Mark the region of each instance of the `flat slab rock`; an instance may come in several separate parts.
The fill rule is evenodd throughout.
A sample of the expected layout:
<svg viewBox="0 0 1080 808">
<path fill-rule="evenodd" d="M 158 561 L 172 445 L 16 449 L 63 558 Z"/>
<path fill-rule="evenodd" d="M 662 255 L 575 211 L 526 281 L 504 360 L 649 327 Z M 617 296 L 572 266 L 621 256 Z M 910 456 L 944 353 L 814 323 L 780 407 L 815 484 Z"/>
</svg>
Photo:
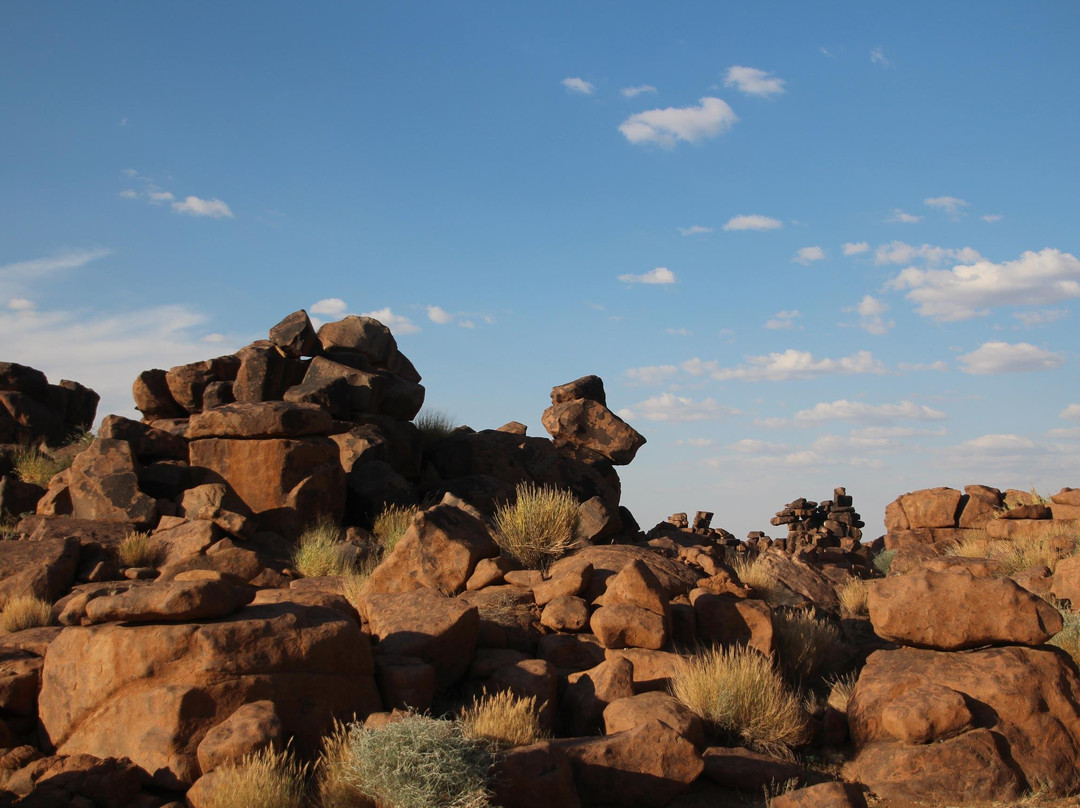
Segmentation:
<svg viewBox="0 0 1080 808">
<path fill-rule="evenodd" d="M 328 435 L 333 429 L 333 417 L 318 405 L 280 401 L 228 404 L 193 415 L 188 423 L 187 434 L 188 439 L 207 438 L 251 438 L 296 437 L 315 435 Z"/>
<path fill-rule="evenodd" d="M 237 587 L 223 580 L 207 580 L 173 581 L 132 587 L 121 593 L 94 598 L 86 604 L 86 619 L 92 624 L 111 622 L 181 622 L 219 618 L 231 614 L 251 601 L 254 596 L 254 590 Z"/>
<path fill-rule="evenodd" d="M 1061 630 L 1063 623 L 1060 613 L 1044 600 L 1022 588 L 1009 578 L 977 578 L 964 571 L 940 572 L 921 570 L 873 582 L 869 592 L 868 607 L 871 621 L 878 636 L 908 646 L 946 650 L 961 650 L 996 644 L 1040 645 Z"/>
</svg>

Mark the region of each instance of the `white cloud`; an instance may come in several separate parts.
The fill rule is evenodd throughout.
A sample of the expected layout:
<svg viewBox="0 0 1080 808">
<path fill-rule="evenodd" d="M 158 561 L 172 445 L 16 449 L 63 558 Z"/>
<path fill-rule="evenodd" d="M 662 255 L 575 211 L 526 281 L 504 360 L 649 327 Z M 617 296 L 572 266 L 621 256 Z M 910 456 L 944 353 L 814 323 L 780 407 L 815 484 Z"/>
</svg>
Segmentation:
<svg viewBox="0 0 1080 808">
<path fill-rule="evenodd" d="M 630 382 L 636 384 L 654 385 L 662 383 L 678 372 L 678 368 L 673 365 L 660 365 L 658 366 L 647 366 L 635 368 L 631 368 L 625 371 L 625 375 Z"/>
<path fill-rule="evenodd" d="M 797 252 L 791 262 L 799 263 L 805 266 L 812 262 L 823 260 L 826 256 L 824 250 L 819 246 L 801 247 Z"/>
<path fill-rule="evenodd" d="M 110 250 L 98 248 L 97 249 L 65 251 L 52 256 L 11 263 L 0 266 L 0 282 L 13 282 L 32 281 L 65 270 L 78 268 L 92 261 L 110 255 Z"/>
<path fill-rule="evenodd" d="M 1025 451 L 1036 449 L 1037 445 L 1034 441 L 1015 434 L 988 434 L 965 442 L 963 446 L 988 450 Z"/>
<path fill-rule="evenodd" d="M 638 283 L 652 285 L 663 285 L 676 283 L 676 278 L 674 273 L 666 267 L 658 267 L 640 275 L 626 274 L 618 276 L 618 280 L 624 283 Z"/>
<path fill-rule="evenodd" d="M 949 196 L 941 196 L 943 197 L 928 198 L 924 199 L 924 204 L 944 211 L 948 215 L 952 218 L 958 218 L 961 213 L 961 209 L 969 206 L 970 203 L 962 199 Z"/>
<path fill-rule="evenodd" d="M 725 78 L 725 86 L 734 87 L 740 92 L 761 97 L 767 97 L 785 93 L 785 81 L 775 77 L 769 72 L 754 68 L 735 65 L 728 69 Z"/>
<path fill-rule="evenodd" d="M 859 243 L 844 243 L 842 247 L 843 255 L 848 256 L 864 253 L 869 251 L 870 248 L 868 242 L 861 242 Z"/>
<path fill-rule="evenodd" d="M 691 336 L 692 332 L 685 327 L 675 328 L 666 328 L 665 331 L 667 334 L 675 336 Z"/>
<path fill-rule="evenodd" d="M 894 208 L 890 216 L 886 221 L 890 223 L 916 223 L 921 221 L 922 217 L 907 213 L 898 208 Z"/>
<path fill-rule="evenodd" d="M 665 148 L 672 148 L 680 141 L 695 143 L 720 135 L 732 127 L 739 119 L 728 104 L 719 98 L 705 97 L 699 100 L 699 106 L 648 110 L 628 117 L 618 128 L 631 143 L 638 144 L 652 143 Z"/>
<path fill-rule="evenodd" d="M 1037 253 L 1029 251 L 1016 260 L 999 264 L 981 260 L 969 265 L 959 265 L 950 270 L 922 270 L 912 267 L 905 269 L 888 283 L 888 288 L 900 290 L 908 289 L 907 298 L 916 303 L 919 314 L 943 321 L 961 320 L 986 315 L 991 307 L 1009 305 L 1045 305 L 1080 296 L 1080 260 L 1071 254 L 1054 249 L 1045 249 Z"/>
<path fill-rule="evenodd" d="M 681 368 L 692 376 L 706 376 L 719 381 L 735 380 L 752 381 L 784 381 L 792 379 L 810 379 L 828 375 L 885 374 L 886 370 L 883 364 L 868 351 L 860 351 L 847 357 L 815 359 L 811 352 L 789 349 L 783 352 L 776 352 L 765 355 L 747 357 L 744 365 L 731 368 L 721 368 L 715 360 L 707 361 L 695 358 L 682 363 Z"/>
<path fill-rule="evenodd" d="M 172 202 L 175 198 L 172 192 L 156 190 L 151 190 L 147 193 L 150 204 L 161 204 L 165 202 Z M 195 214 L 198 215 L 216 215 L 211 213 L 205 214 Z M 187 200 L 198 199 L 194 197 L 189 197 Z M 199 200 L 200 203 L 206 204 L 203 200 Z M 219 200 L 212 200 L 215 202 L 219 202 Z M 227 216 L 232 215 L 230 211 Z M 215 216 L 217 219 L 221 216 Z M 186 212 L 194 212 L 192 211 L 183 211 Z"/>
<path fill-rule="evenodd" d="M 471 329 L 475 329 L 476 327 L 475 323 L 470 320 L 463 320 L 458 322 L 458 326 L 464 328 Z"/>
<path fill-rule="evenodd" d="M 791 447 L 787 444 L 777 443 L 753 439 L 742 439 L 732 444 L 728 447 L 733 451 L 744 454 L 780 454 L 789 452 Z"/>
<path fill-rule="evenodd" d="M 888 66 L 892 63 L 885 55 L 882 47 L 879 46 L 871 49 L 870 54 L 870 59 L 872 63 L 884 66 Z"/>
<path fill-rule="evenodd" d="M 427 317 L 433 322 L 439 324 L 448 324 L 454 319 L 454 315 L 448 312 L 436 305 L 429 305 L 427 308 Z"/>
<path fill-rule="evenodd" d="M 1080 427 L 1071 427 L 1069 428 L 1057 428 L 1049 430 L 1046 435 L 1051 438 L 1058 439 L 1075 440 L 1080 439 Z"/>
<path fill-rule="evenodd" d="M 37 307 L 34 302 L 26 298 L 22 298 L 16 297 L 9 300 L 7 304 L 8 308 L 14 311 L 25 311 L 32 310 Z"/>
<path fill-rule="evenodd" d="M 875 264 L 906 264 L 918 261 L 923 261 L 929 266 L 936 266 L 949 261 L 955 261 L 961 263 L 970 263 L 982 260 L 982 256 L 977 251 L 970 247 L 956 248 L 948 248 L 925 244 L 917 247 L 895 239 L 890 244 L 880 245 L 875 252 Z"/>
<path fill-rule="evenodd" d="M 212 344 L 221 344 L 227 342 L 228 338 L 223 334 L 215 332 L 207 334 L 200 338 L 202 342 Z"/>
<path fill-rule="evenodd" d="M 893 320 L 885 321 L 883 315 L 890 308 L 884 302 L 867 294 L 854 309 L 846 309 L 846 311 L 856 311 L 860 317 L 859 327 L 872 334 L 883 335 L 896 324 Z"/>
<path fill-rule="evenodd" d="M 782 228 L 783 224 L 779 220 L 762 215 L 739 215 L 733 217 L 723 226 L 723 230 L 728 231 L 740 231 L 749 230 L 764 231 Z"/>
<path fill-rule="evenodd" d="M 218 219 L 223 218 L 233 218 L 233 213 L 227 204 L 219 199 L 204 199 L 194 196 L 187 196 L 183 202 L 173 202 L 171 206 L 174 211 L 181 214 L 196 216 L 205 216 Z"/>
<path fill-rule="evenodd" d="M 982 221 L 989 223 L 995 223 L 1001 221 L 1004 217 L 1000 214 L 987 214 L 980 217 Z"/>
<path fill-rule="evenodd" d="M 939 360 L 932 363 L 925 364 L 915 363 L 900 362 L 897 367 L 899 371 L 906 372 L 933 371 L 946 371 L 950 368 L 946 362 Z"/>
<path fill-rule="evenodd" d="M 1066 420 L 1080 419 L 1080 404 L 1074 404 L 1069 405 L 1060 412 L 1059 417 Z"/>
<path fill-rule="evenodd" d="M 329 315 L 337 315 L 346 313 L 348 307 L 344 300 L 337 298 L 326 298 L 318 301 L 309 307 L 309 311 L 314 314 Z"/>
<path fill-rule="evenodd" d="M 420 332 L 422 330 L 412 322 L 409 318 L 402 315 L 394 314 L 390 308 L 386 307 L 375 311 L 363 313 L 363 316 L 372 318 L 378 320 L 397 334 L 411 334 Z"/>
<path fill-rule="evenodd" d="M 689 236 L 714 232 L 714 228 L 705 226 L 694 225 L 689 227 L 681 227 L 677 228 L 680 234 L 684 236 Z"/>
<path fill-rule="evenodd" d="M 801 316 L 800 312 L 796 310 L 789 311 L 785 310 L 777 313 L 773 318 L 766 322 L 765 328 L 772 330 L 792 330 L 796 328 L 795 320 Z"/>
<path fill-rule="evenodd" d="M 118 195 L 120 198 L 127 199 L 138 199 L 139 193 L 133 189 L 126 189 L 119 192 Z"/>
<path fill-rule="evenodd" d="M 677 445 L 688 445 L 697 448 L 706 448 L 715 445 L 716 441 L 709 438 L 691 438 L 689 439 L 676 441 Z"/>
<path fill-rule="evenodd" d="M 1071 314 L 1067 309 L 1041 309 L 1032 311 L 1018 312 L 1013 314 L 1013 317 L 1019 321 L 1023 327 L 1032 327 L 1040 325 L 1047 325 L 1066 318 Z"/>
<path fill-rule="evenodd" d="M 799 411 L 794 416 L 794 422 L 800 425 L 835 420 L 865 423 L 888 423 L 894 421 L 928 421 L 941 420 L 947 417 L 944 412 L 906 400 L 893 404 L 872 405 L 866 403 L 841 399 L 836 401 L 818 403 L 813 408 Z"/>
<path fill-rule="evenodd" d="M 1065 359 L 1064 355 L 1046 350 L 1027 343 L 1012 344 L 994 341 L 985 343 L 974 351 L 958 357 L 958 361 L 963 365 L 963 372 L 975 375 L 991 375 L 1052 369 L 1064 364 Z"/>
<path fill-rule="evenodd" d="M 633 98 L 646 93 L 656 93 L 657 89 L 650 85 L 642 85 L 638 86 L 622 88 L 620 91 L 623 96 L 627 98 Z"/>
<path fill-rule="evenodd" d="M 592 95 L 595 91 L 595 87 L 592 83 L 577 77 L 567 77 L 561 81 L 562 86 L 569 92 L 587 95 Z"/>
<path fill-rule="evenodd" d="M 651 397 L 629 408 L 621 410 L 616 414 L 625 419 L 641 419 L 664 422 L 693 422 L 723 419 L 730 416 L 740 414 L 739 410 L 718 404 L 712 397 L 698 402 L 690 398 L 677 396 L 670 392 Z"/>
<path fill-rule="evenodd" d="M 207 358 L 207 345 L 199 340 L 196 328 L 207 321 L 203 315 L 183 305 L 166 305 L 139 310 L 104 313 L 22 310 L 10 313 L 0 311 L 0 342 L 12 358 L 41 370 L 55 383 L 65 378 L 77 381 L 101 394 L 98 418 L 112 412 L 138 418 L 133 406 L 131 387 L 137 375 L 148 368 L 165 368 Z"/>
<path fill-rule="evenodd" d="M 940 437 L 947 435 L 948 431 L 944 426 L 935 429 L 898 426 L 866 426 L 851 430 L 850 434 L 855 437 L 878 438 L 892 438 L 923 437 L 931 436 Z"/>
</svg>

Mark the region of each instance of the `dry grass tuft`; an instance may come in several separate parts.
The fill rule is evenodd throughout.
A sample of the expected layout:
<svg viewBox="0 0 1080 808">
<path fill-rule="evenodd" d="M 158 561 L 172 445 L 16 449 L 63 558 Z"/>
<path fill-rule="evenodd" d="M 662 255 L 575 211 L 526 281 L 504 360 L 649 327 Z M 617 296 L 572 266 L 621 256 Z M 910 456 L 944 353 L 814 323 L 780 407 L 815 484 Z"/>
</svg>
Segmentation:
<svg viewBox="0 0 1080 808">
<path fill-rule="evenodd" d="M 493 516 L 497 533 L 496 540 L 504 554 L 529 569 L 543 569 L 575 547 L 577 543 L 578 504 L 571 492 L 523 482 L 516 487 L 516 501 L 499 506 Z"/>
<path fill-rule="evenodd" d="M 228 763 L 214 770 L 214 789 L 207 794 L 207 800 L 201 805 L 210 808 L 306 808 L 306 782 L 307 766 L 300 765 L 289 750 L 278 753 L 268 748 L 246 756 L 238 763 Z"/>
<path fill-rule="evenodd" d="M 761 556 L 740 555 L 731 561 L 730 566 L 742 583 L 749 587 L 753 595 L 764 600 L 772 606 L 790 606 L 798 604 L 801 599 L 784 585 L 779 582 L 772 571 L 768 569 L 766 565 L 760 561 Z"/>
<path fill-rule="evenodd" d="M 1080 614 L 1059 607 L 1064 623 L 1062 630 L 1047 642 L 1049 644 L 1060 648 L 1070 655 L 1079 667 L 1080 665 Z"/>
<path fill-rule="evenodd" d="M 455 419 L 448 412 L 441 410 L 422 411 L 416 418 L 414 423 L 421 433 L 424 448 L 429 449 L 447 437 L 456 428 Z"/>
<path fill-rule="evenodd" d="M 346 575 L 355 571 L 355 564 L 343 551 L 344 545 L 342 529 L 330 517 L 323 517 L 302 532 L 293 551 L 292 564 L 295 570 L 305 577 L 316 577 Z"/>
<path fill-rule="evenodd" d="M 867 614 L 867 600 L 870 586 L 869 582 L 856 576 L 852 576 L 835 590 L 844 616 L 853 617 L 863 616 Z"/>
<path fill-rule="evenodd" d="M 322 748 L 314 768 L 315 775 L 314 784 L 316 803 L 320 808 L 370 808 L 372 802 L 363 793 L 350 784 L 345 774 L 345 765 L 349 758 L 349 727 L 335 719 L 330 735 L 324 736 Z"/>
<path fill-rule="evenodd" d="M 492 695 L 485 693 L 478 699 L 474 699 L 472 705 L 461 712 L 460 721 L 464 736 L 481 741 L 492 751 L 536 743 L 546 735 L 540 726 L 539 715 L 535 696 L 521 697 L 505 690 Z"/>
<path fill-rule="evenodd" d="M 375 518 L 373 523 L 372 532 L 381 546 L 384 555 L 389 555 L 410 526 L 419 509 L 415 506 L 387 505 Z"/>
<path fill-rule="evenodd" d="M 1078 539 L 1074 536 L 1060 535 L 1048 538 L 997 539 L 971 538 L 961 540 L 946 550 L 947 555 L 958 557 L 984 558 L 998 562 L 998 576 L 1011 576 L 1034 567 L 1047 566 L 1052 573 L 1060 559 L 1075 555 L 1078 549 Z"/>
<path fill-rule="evenodd" d="M 340 776 L 350 788 L 374 801 L 382 808 L 485 808 L 490 805 L 486 780 L 492 756 L 480 741 L 464 737 L 459 723 L 412 714 L 376 730 L 356 724 L 349 726 L 339 764 Z"/>
<path fill-rule="evenodd" d="M 166 549 L 162 543 L 145 532 L 135 531 L 129 531 L 116 550 L 123 567 L 156 567 L 165 561 Z"/>
<path fill-rule="evenodd" d="M 671 693 L 704 720 L 711 729 L 766 753 L 788 756 L 792 748 L 808 742 L 811 736 L 809 719 L 802 706 L 800 698 L 788 688 L 771 660 L 753 650 L 740 646 L 733 646 L 724 649 L 713 648 L 686 661 L 672 678 Z"/>
<path fill-rule="evenodd" d="M 16 451 L 12 458 L 13 468 L 15 474 L 21 481 L 47 487 L 53 476 L 69 466 L 70 462 L 64 463 L 35 447 L 23 447 Z"/>
<path fill-rule="evenodd" d="M 773 612 L 772 617 L 775 644 L 780 667 L 789 681 L 797 684 L 815 678 L 844 656 L 843 640 L 837 627 L 827 620 L 816 618 L 811 611 L 782 609 Z"/>
<path fill-rule="evenodd" d="M 857 671 L 851 671 L 843 675 L 832 678 L 828 681 L 830 689 L 827 699 L 827 705 L 841 712 L 846 713 L 848 703 L 854 691 L 858 676 Z"/>
<path fill-rule="evenodd" d="M 4 632 L 13 633 L 27 629 L 50 625 L 53 621 L 52 606 L 46 601 L 31 595 L 21 595 L 10 598 L 0 613 L 0 627 Z"/>
</svg>

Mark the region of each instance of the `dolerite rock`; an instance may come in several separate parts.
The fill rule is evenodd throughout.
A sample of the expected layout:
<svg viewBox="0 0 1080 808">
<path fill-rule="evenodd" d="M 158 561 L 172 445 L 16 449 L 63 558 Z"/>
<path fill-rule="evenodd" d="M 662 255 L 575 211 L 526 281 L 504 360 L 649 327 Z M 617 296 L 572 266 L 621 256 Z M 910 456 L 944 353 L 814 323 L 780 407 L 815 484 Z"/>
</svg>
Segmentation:
<svg viewBox="0 0 1080 808">
<path fill-rule="evenodd" d="M 11 362 L 0 362 L 0 443 L 35 444 L 43 440 L 51 445 L 58 445 L 79 430 L 88 429 L 93 422 L 99 398 L 97 393 L 76 382 L 63 380 L 58 384 L 50 384 L 44 373 L 31 367 Z"/>
<path fill-rule="evenodd" d="M 899 497 L 886 507 L 885 524 L 887 532 L 925 528 L 947 528 L 956 526 L 961 505 L 962 495 L 959 490 L 943 487 L 925 489 L 905 494 Z"/>
<path fill-rule="evenodd" d="M 204 405 L 203 396 L 207 386 L 215 382 L 234 381 L 241 362 L 236 356 L 227 355 L 199 362 L 173 367 L 164 376 L 171 397 L 188 413 L 196 413 L 201 411 Z"/>
<path fill-rule="evenodd" d="M 269 341 L 277 346 L 288 356 L 295 358 L 314 356 L 321 350 L 321 345 L 318 339 L 314 328 L 305 310 L 302 309 L 289 315 L 269 330 Z"/>
<path fill-rule="evenodd" d="M 54 602 L 66 593 L 72 586 L 79 563 L 81 545 L 77 537 L 43 539 L 36 541 L 0 541 L 0 604 L 5 604 L 13 597 L 30 595 Z"/>
<path fill-rule="evenodd" d="M 368 641 L 355 621 L 332 609 L 284 602 L 249 606 L 213 622 L 146 624 L 111 624 L 65 628 L 46 651 L 39 702 L 43 742 L 65 754 L 85 752 L 129 758 L 152 776 L 155 785 L 176 789 L 186 788 L 200 775 L 197 748 L 207 733 L 249 702 L 271 700 L 285 730 L 300 754 L 313 754 L 336 716 L 364 716 L 380 709 Z"/>
<path fill-rule="evenodd" d="M 99 438 L 74 458 L 68 477 L 68 484 L 72 507 L 72 515 L 81 519 L 121 522 L 129 522 L 142 527 L 152 525 L 157 517 L 156 502 L 138 489 L 139 465 L 128 442 L 116 439 Z"/>
<path fill-rule="evenodd" d="M 262 402 L 229 405 L 205 412 L 193 418 L 188 428 L 192 472 L 207 482 L 225 482 L 254 514 L 261 527 L 286 535 L 294 534 L 322 514 L 340 518 L 345 502 L 345 476 L 340 464 L 338 446 L 326 436 L 334 424 L 330 415 L 316 406 L 281 402 Z"/>
<path fill-rule="evenodd" d="M 188 412 L 177 402 L 169 388 L 166 371 L 162 369 L 148 369 L 139 374 L 133 384 L 133 396 L 136 409 L 140 411 L 145 419 L 150 421 L 163 419 L 184 418 Z"/>
<path fill-rule="evenodd" d="M 577 447 L 591 449 L 617 466 L 631 463 L 639 448 L 646 442 L 643 436 L 627 424 L 606 406 L 602 383 L 598 377 L 593 376 L 555 387 L 552 392 L 553 405 L 542 413 L 542 424 L 554 439 L 557 446 Z M 571 400 L 570 395 L 580 396 Z"/>
<path fill-rule="evenodd" d="M 236 402 L 280 401 L 287 389 L 303 377 L 304 369 L 303 363 L 285 354 L 283 350 L 268 340 L 260 340 L 237 351 L 236 355 L 240 362 L 236 376 L 231 385 L 231 393 Z"/>
<path fill-rule="evenodd" d="M 124 440 L 131 445 L 132 450 L 139 462 L 146 463 L 167 459 L 187 461 L 188 456 L 187 442 L 179 436 L 137 421 L 116 415 L 106 415 L 97 432 L 97 438 Z"/>
<path fill-rule="evenodd" d="M 848 772 L 885 800 L 932 800 L 954 804 L 980 800 L 1013 801 L 1026 786 L 1035 783 L 1048 794 L 1071 794 L 1080 788 L 1080 684 L 1073 664 L 1060 649 L 1013 647 L 953 653 L 907 648 L 872 653 L 861 673 L 847 710 L 851 734 L 858 753 Z"/>
<path fill-rule="evenodd" d="M 254 596 L 254 591 L 236 587 L 222 580 L 197 580 L 156 583 L 133 587 L 120 594 L 95 598 L 86 604 L 86 617 L 91 624 L 110 622 L 185 622 L 225 617 L 250 602 Z"/>
<path fill-rule="evenodd" d="M 243 757 L 267 748 L 279 751 L 285 743 L 282 723 L 274 704 L 269 699 L 246 704 L 237 709 L 228 719 L 212 728 L 198 745 L 197 754 L 200 770 L 204 774 L 225 763 L 239 763 Z"/>
<path fill-rule="evenodd" d="M 923 570 L 877 581 L 872 584 L 868 596 L 868 609 L 875 632 L 881 637 L 909 646 L 942 650 L 961 650 L 995 644 L 1040 645 L 1062 629 L 1062 615 L 1044 600 L 1022 588 L 1009 578 L 978 578 L 965 571 L 937 572 Z"/>
</svg>

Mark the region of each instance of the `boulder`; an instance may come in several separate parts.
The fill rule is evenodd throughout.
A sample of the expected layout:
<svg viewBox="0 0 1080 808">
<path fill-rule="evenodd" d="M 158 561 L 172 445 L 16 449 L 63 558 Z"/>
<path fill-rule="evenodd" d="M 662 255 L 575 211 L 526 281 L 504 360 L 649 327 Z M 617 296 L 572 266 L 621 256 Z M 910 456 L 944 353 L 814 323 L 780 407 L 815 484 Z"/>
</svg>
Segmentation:
<svg viewBox="0 0 1080 808">
<path fill-rule="evenodd" d="M 608 580 L 603 600 L 605 606 L 627 605 L 641 608 L 670 620 L 669 602 L 656 576 L 646 564 L 639 559 L 633 559 L 616 575 Z"/>
<path fill-rule="evenodd" d="M 786 792 L 769 801 L 770 808 L 866 808 L 867 802 L 859 785 L 836 781 L 831 781 Z"/>
<path fill-rule="evenodd" d="M 297 359 L 304 357 L 315 356 L 321 348 L 316 332 L 306 311 L 302 309 L 287 316 L 269 330 L 269 341 L 282 350 L 285 355 Z"/>
<path fill-rule="evenodd" d="M 493 804 L 507 808 L 549 808 L 554 805 L 563 808 L 576 808 L 580 805 L 574 781 L 573 770 L 566 755 L 549 741 L 543 741 L 532 745 L 510 749 L 500 754 L 494 762 L 491 774 L 491 786 L 493 794 Z"/>
<path fill-rule="evenodd" d="M 215 382 L 234 381 L 241 361 L 235 356 L 227 355 L 199 362 L 174 367 L 165 373 L 165 382 L 173 400 L 187 413 L 198 413 L 204 408 L 203 396 L 207 386 Z"/>
<path fill-rule="evenodd" d="M 967 485 L 964 489 L 966 496 L 957 524 L 959 528 L 968 529 L 984 528 L 989 521 L 995 518 L 1001 507 L 1001 493 L 998 489 L 980 485 Z"/>
<path fill-rule="evenodd" d="M 755 563 L 759 565 L 786 588 L 818 607 L 839 614 L 840 607 L 833 583 L 820 571 L 797 555 L 791 556 L 775 550 L 762 553 Z"/>
<path fill-rule="evenodd" d="M 626 658 L 616 658 L 611 660 L 605 660 L 595 667 L 568 675 L 560 705 L 561 721 L 564 734 L 579 736 L 593 735 L 603 727 L 603 713 L 610 703 L 633 696 L 633 664 Z"/>
<path fill-rule="evenodd" d="M 956 527 L 962 496 L 961 492 L 955 489 L 944 487 L 925 489 L 905 494 L 886 507 L 885 524 L 887 531 L 927 528 L 943 528 Z"/>
<path fill-rule="evenodd" d="M 188 458 L 187 442 L 182 438 L 166 431 L 146 424 L 116 415 L 106 415 L 97 432 L 97 439 L 114 439 L 127 442 L 140 463 L 149 463 L 159 460 L 181 460 L 186 462 Z"/>
<path fill-rule="evenodd" d="M 589 564 L 593 569 L 583 589 L 577 593 L 587 601 L 593 602 L 605 593 L 608 580 L 616 575 L 634 560 L 639 560 L 647 566 L 656 578 L 667 601 L 673 600 L 677 595 L 687 595 L 704 575 L 700 572 L 651 550 L 631 545 L 596 545 L 582 548 L 572 555 L 556 561 L 549 570 L 549 578 L 553 580 L 565 574 L 570 569 Z"/>
<path fill-rule="evenodd" d="M 725 646 L 736 643 L 749 646 L 768 656 L 772 654 L 774 647 L 771 607 L 762 600 L 741 598 L 725 594 L 714 594 L 698 589 L 691 593 L 697 636 L 705 643 Z"/>
<path fill-rule="evenodd" d="M 1007 578 L 978 578 L 965 571 L 946 573 L 923 570 L 904 575 L 892 576 L 871 584 L 867 601 L 871 623 L 879 636 L 909 646 L 942 650 L 960 650 L 995 644 L 1040 645 L 1062 629 L 1062 617 L 1056 609 Z"/>
<path fill-rule="evenodd" d="M 589 399 L 575 399 L 555 404 L 545 410 L 541 419 L 545 428 L 552 436 L 557 446 L 581 447 L 594 451 L 617 466 L 631 463 L 639 448 L 646 442 L 644 437 L 603 404 Z"/>
<path fill-rule="evenodd" d="M 660 651 L 637 648 L 625 648 L 621 649 L 610 649 L 605 652 L 605 660 L 624 659 L 632 663 L 634 693 L 642 692 L 668 689 L 672 678 L 678 669 L 687 659 L 685 655 L 667 651 Z"/>
<path fill-rule="evenodd" d="M 129 443 L 123 440 L 98 438 L 86 449 L 75 457 L 69 472 L 68 485 L 72 506 L 72 513 L 76 518 L 94 520 L 126 522 L 142 527 L 152 525 L 158 516 L 156 502 L 138 489 L 139 466 Z"/>
<path fill-rule="evenodd" d="M 800 765 L 789 760 L 780 759 L 740 747 L 710 747 L 703 752 L 704 776 L 713 782 L 729 788 L 745 791 L 759 792 L 765 787 L 782 785 L 793 780 L 803 780 L 807 771 Z"/>
<path fill-rule="evenodd" d="M 72 586 L 79 563 L 81 547 L 78 538 L 52 538 L 35 541 L 0 541 L 0 605 L 5 604 L 13 597 L 29 595 L 46 600 L 51 603 L 63 596 Z"/>
<path fill-rule="evenodd" d="M 86 604 L 86 617 L 90 623 L 119 622 L 183 622 L 219 618 L 231 614 L 253 600 L 254 592 L 233 586 L 222 580 L 195 580 L 153 583 L 128 589 L 123 593 L 95 598 Z"/>
<path fill-rule="evenodd" d="M 590 627 L 605 648 L 620 648 L 631 647 L 658 650 L 664 647 L 670 636 L 669 628 L 663 616 L 637 606 L 619 604 L 598 608 L 590 617 Z"/>
<path fill-rule="evenodd" d="M 260 401 L 230 404 L 193 415 L 189 422 L 187 436 L 189 440 L 205 438 L 297 438 L 307 436 L 326 436 L 333 430 L 333 418 L 324 410 L 314 404 L 300 404 L 282 401 Z"/>
<path fill-rule="evenodd" d="M 605 734 L 610 735 L 637 727 L 654 720 L 660 720 L 699 748 L 704 746 L 704 731 L 701 719 L 670 694 L 654 691 L 618 699 L 608 704 L 603 713 L 604 727 Z"/>
<path fill-rule="evenodd" d="M 272 701 L 263 700 L 248 703 L 240 707 L 225 720 L 212 728 L 198 745 L 196 752 L 200 770 L 205 774 L 225 763 L 239 763 L 244 756 L 253 754 L 265 748 L 271 748 L 278 752 L 285 744 L 282 722 Z"/>
<path fill-rule="evenodd" d="M 551 601 L 546 605 L 541 613 L 540 620 L 542 625 L 555 631 L 566 631 L 573 632 L 580 631 L 587 627 L 589 622 L 589 613 L 587 604 L 581 598 L 570 596 L 564 596 Z"/>
</svg>

